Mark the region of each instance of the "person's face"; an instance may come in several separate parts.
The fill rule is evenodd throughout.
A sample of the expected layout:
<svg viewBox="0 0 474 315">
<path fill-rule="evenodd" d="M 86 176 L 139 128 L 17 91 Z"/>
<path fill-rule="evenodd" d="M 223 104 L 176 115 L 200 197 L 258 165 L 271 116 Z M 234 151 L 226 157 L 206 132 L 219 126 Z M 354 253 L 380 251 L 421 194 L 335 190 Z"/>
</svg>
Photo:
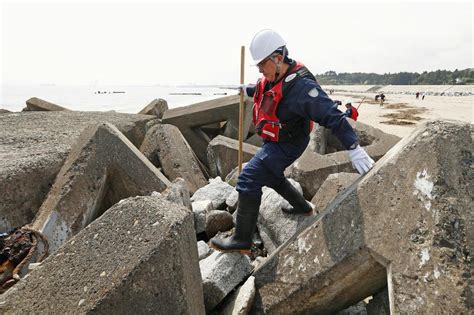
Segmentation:
<svg viewBox="0 0 474 315">
<path fill-rule="evenodd" d="M 276 56 L 270 56 L 261 61 L 257 66 L 259 70 L 259 71 L 268 81 L 273 82 L 278 78 L 275 77 L 276 73 L 276 63 L 281 63 L 282 61 L 282 56 L 278 55 Z"/>
</svg>

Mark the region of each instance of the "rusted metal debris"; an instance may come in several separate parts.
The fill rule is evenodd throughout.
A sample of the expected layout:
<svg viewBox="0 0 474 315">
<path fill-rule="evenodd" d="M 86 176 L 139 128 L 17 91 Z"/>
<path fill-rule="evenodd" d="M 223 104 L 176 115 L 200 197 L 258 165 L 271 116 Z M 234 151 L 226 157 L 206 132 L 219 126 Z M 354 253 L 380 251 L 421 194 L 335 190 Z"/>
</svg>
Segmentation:
<svg viewBox="0 0 474 315">
<path fill-rule="evenodd" d="M 45 237 L 39 232 L 33 229 L 26 227 L 14 229 L 8 233 L 0 234 L 0 293 L 3 293 L 20 279 L 20 274 L 22 269 L 33 258 L 37 249 L 39 240 L 41 240 L 44 247 L 42 255 L 35 262 L 41 262 L 48 254 L 48 243 Z"/>
</svg>

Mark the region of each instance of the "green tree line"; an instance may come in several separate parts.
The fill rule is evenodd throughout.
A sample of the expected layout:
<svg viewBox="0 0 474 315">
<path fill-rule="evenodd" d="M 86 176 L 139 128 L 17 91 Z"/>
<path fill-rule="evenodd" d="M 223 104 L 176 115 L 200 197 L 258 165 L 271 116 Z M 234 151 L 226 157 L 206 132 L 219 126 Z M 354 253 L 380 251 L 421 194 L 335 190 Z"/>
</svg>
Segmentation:
<svg viewBox="0 0 474 315">
<path fill-rule="evenodd" d="M 359 72 L 353 73 L 337 73 L 334 71 L 328 71 L 323 74 L 315 75 L 319 83 L 325 85 L 359 85 L 363 84 L 372 85 L 441 85 L 468 84 L 474 84 L 474 68 L 469 68 L 464 70 L 458 70 L 450 71 L 446 70 L 426 71 L 422 73 L 412 72 L 387 73 L 383 74 L 371 73 L 363 73 Z"/>
</svg>

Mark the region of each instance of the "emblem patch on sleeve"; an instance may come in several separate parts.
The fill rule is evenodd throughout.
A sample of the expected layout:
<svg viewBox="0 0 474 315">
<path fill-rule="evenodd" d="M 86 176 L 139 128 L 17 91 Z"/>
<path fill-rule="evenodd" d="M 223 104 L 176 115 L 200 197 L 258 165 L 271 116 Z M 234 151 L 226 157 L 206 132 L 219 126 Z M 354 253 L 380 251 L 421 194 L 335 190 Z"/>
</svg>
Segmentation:
<svg viewBox="0 0 474 315">
<path fill-rule="evenodd" d="M 289 75 L 285 78 L 285 82 L 288 82 L 292 80 L 296 77 L 296 73 L 293 73 Z"/>
<path fill-rule="evenodd" d="M 312 89 L 308 92 L 308 94 L 309 96 L 315 98 L 313 97 L 317 97 L 319 93 L 318 92 L 317 88 L 316 87 Z"/>
</svg>

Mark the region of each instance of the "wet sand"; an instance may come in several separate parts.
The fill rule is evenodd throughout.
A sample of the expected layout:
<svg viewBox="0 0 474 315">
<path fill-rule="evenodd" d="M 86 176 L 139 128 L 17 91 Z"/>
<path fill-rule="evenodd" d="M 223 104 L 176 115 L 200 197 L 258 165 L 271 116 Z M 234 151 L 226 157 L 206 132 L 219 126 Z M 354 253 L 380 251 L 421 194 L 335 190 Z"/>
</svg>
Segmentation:
<svg viewBox="0 0 474 315">
<path fill-rule="evenodd" d="M 358 121 L 365 123 L 389 133 L 402 137 L 406 136 L 421 123 L 428 120 L 437 119 L 446 119 L 457 120 L 470 123 L 474 123 L 474 96 L 438 96 L 426 95 L 424 100 L 416 99 L 415 95 L 393 94 L 386 94 L 384 105 L 380 106 L 380 102 L 375 102 L 375 93 L 363 93 L 335 92 L 330 97 L 334 100 L 339 100 L 343 102 L 349 97 L 353 98 L 353 102 L 356 107 L 365 95 L 366 98 L 359 108 L 359 117 Z M 339 109 L 345 112 L 345 106 L 340 104 Z"/>
</svg>

